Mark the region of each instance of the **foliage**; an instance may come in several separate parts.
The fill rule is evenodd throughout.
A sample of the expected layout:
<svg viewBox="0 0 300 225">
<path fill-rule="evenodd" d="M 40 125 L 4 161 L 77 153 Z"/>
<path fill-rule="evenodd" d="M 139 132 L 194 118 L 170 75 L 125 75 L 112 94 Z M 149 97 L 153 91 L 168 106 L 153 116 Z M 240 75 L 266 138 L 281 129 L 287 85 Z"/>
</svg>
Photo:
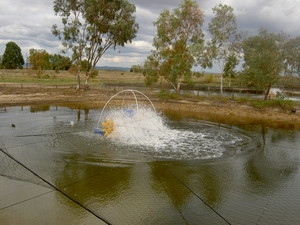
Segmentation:
<svg viewBox="0 0 300 225">
<path fill-rule="evenodd" d="M 198 62 L 203 68 L 212 67 L 216 63 L 219 67 L 221 71 L 221 81 L 220 88 L 221 94 L 223 91 L 223 73 L 228 72 L 228 68 L 225 69 L 228 60 L 235 58 L 239 55 L 239 42 L 240 36 L 237 32 L 236 19 L 233 13 L 233 8 L 227 5 L 219 4 L 212 9 L 215 15 L 210 21 L 208 30 L 211 36 L 211 41 L 208 42 L 205 47 L 203 53 L 199 58 Z M 232 62 L 230 68 L 231 72 L 237 64 Z"/>
<path fill-rule="evenodd" d="M 87 59 L 85 59 L 81 61 L 81 69 L 80 67 L 81 71 L 87 71 L 91 70 L 92 65 L 89 63 Z"/>
<path fill-rule="evenodd" d="M 29 54 L 29 61 L 32 66 L 33 71 L 34 70 L 37 70 L 37 75 L 39 76 L 41 75 L 43 70 L 53 69 L 52 68 L 52 66 L 49 59 L 50 59 L 50 54 L 48 53 L 43 49 L 38 49 L 40 50 L 34 49 L 30 49 Z"/>
<path fill-rule="evenodd" d="M 144 69 L 142 65 L 132 65 L 131 69 L 130 67 L 130 72 L 140 73 L 144 71 Z"/>
<path fill-rule="evenodd" d="M 159 98 L 164 99 L 174 99 L 178 100 L 180 97 L 178 93 L 171 93 L 165 90 L 161 90 L 157 95 Z"/>
<path fill-rule="evenodd" d="M 237 73 L 235 70 L 235 68 L 238 64 L 239 63 L 238 58 L 234 55 L 229 55 L 226 59 L 226 63 L 224 69 L 224 77 L 231 78 L 235 78 Z"/>
<path fill-rule="evenodd" d="M 90 76 L 92 78 L 94 78 L 98 76 L 99 72 L 99 70 L 95 70 L 97 69 L 93 70 L 93 71 Z"/>
<path fill-rule="evenodd" d="M 229 86 L 231 86 L 231 83 L 232 79 L 236 78 L 237 74 L 236 70 L 235 72 L 235 67 L 239 64 L 239 60 L 233 53 L 226 58 L 226 62 L 224 68 L 224 77 L 228 78 L 229 82 Z"/>
<path fill-rule="evenodd" d="M 150 54 L 145 61 L 143 73 L 145 77 L 145 84 L 146 86 L 150 86 L 153 83 L 157 82 L 159 78 L 159 63 L 158 56 L 154 51 L 151 56 Z"/>
<path fill-rule="evenodd" d="M 3 69 L 4 68 L 2 62 L 2 60 L 3 56 L 1 54 L 0 56 L 0 69 Z"/>
<path fill-rule="evenodd" d="M 204 75 L 204 73 L 196 71 L 194 73 L 193 71 L 193 76 L 194 76 L 198 78 L 205 76 Z"/>
<path fill-rule="evenodd" d="M 58 72 L 60 70 L 69 70 L 69 69 L 72 65 L 71 59 L 69 57 L 63 56 L 59 54 L 53 54 L 55 55 L 50 55 L 49 60 L 50 64 L 52 65 L 52 69 Z"/>
<path fill-rule="evenodd" d="M 252 101 L 251 100 L 251 105 L 257 108 L 261 108 L 272 107 L 278 107 L 285 110 L 290 110 L 294 108 L 296 104 L 294 101 L 290 100 L 278 99 L 273 99 L 275 100 L 263 101 L 258 100 Z"/>
<path fill-rule="evenodd" d="M 287 75 L 294 75 L 296 74 L 300 76 L 300 37 L 297 37 L 286 41 L 283 47 L 284 59 L 284 74 Z"/>
<path fill-rule="evenodd" d="M 201 28 L 204 20 L 204 16 L 197 3 L 191 0 L 185 0 L 180 4 L 179 8 L 175 8 L 172 13 L 168 10 L 164 10 L 154 24 L 157 28 L 157 34 L 153 42 L 155 49 L 145 62 L 144 69 L 144 74 L 146 75 L 145 82 L 147 86 L 157 81 L 159 77 L 162 77 L 170 83 L 176 91 L 179 91 L 181 83 L 190 79 L 192 75 L 191 69 L 195 64 L 193 52 L 193 48 L 200 48 L 203 44 L 203 34 Z"/>
<path fill-rule="evenodd" d="M 300 77 L 292 76 L 281 76 L 280 78 L 279 85 L 280 85 L 286 88 L 297 89 L 299 89 L 300 91 Z"/>
<path fill-rule="evenodd" d="M 216 82 L 216 80 L 213 74 L 206 74 L 203 78 L 202 82 L 206 84 L 208 84 Z"/>
<path fill-rule="evenodd" d="M 80 71 L 83 71 L 84 72 L 91 69 L 91 63 L 90 65 L 86 59 L 85 59 L 81 62 L 80 67 Z M 71 66 L 68 71 L 71 73 L 76 74 L 78 70 L 78 66 L 75 64 L 71 65 Z M 95 78 L 98 75 L 99 71 L 95 69 L 94 69 L 90 75 L 91 78 Z"/>
<path fill-rule="evenodd" d="M 85 57 L 91 66 L 86 72 L 86 85 L 96 65 L 102 56 L 110 47 L 123 46 L 135 38 L 138 26 L 135 22 L 134 11 L 135 13 L 135 6 L 126 0 L 54 0 L 54 8 L 55 14 L 62 17 L 63 28 L 60 30 L 57 25 L 53 25 L 52 32 L 61 39 L 63 40 L 63 46 L 67 49 L 71 49 L 73 53 L 73 61 L 76 66 L 77 64 L 77 79 L 78 83 L 77 88 L 80 88 L 80 68 L 81 62 Z"/>
<path fill-rule="evenodd" d="M 2 64 L 4 68 L 9 69 L 13 69 L 22 68 L 22 66 L 24 63 L 24 59 L 20 48 L 16 43 L 11 41 L 6 44 L 6 48 L 4 53 L 2 57 Z"/>
<path fill-rule="evenodd" d="M 266 30 L 260 30 L 258 35 L 250 37 L 244 40 L 242 45 L 244 53 L 244 60 L 245 62 L 243 66 L 244 68 L 241 78 L 242 83 L 247 86 L 253 86 L 257 88 L 261 89 L 265 91 L 265 99 L 267 99 L 270 91 L 271 87 L 279 81 L 280 75 L 283 68 L 283 56 L 282 51 L 283 37 L 279 34 L 275 34 L 271 33 Z"/>
</svg>

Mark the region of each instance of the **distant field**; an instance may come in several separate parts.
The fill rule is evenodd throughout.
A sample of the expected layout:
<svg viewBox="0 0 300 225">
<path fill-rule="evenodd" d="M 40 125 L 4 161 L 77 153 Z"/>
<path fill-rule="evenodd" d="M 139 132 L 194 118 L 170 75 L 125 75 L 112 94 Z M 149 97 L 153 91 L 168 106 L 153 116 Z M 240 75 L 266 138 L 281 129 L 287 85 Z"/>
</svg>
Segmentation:
<svg viewBox="0 0 300 225">
<path fill-rule="evenodd" d="M 56 71 L 45 71 L 40 75 L 38 76 L 36 71 L 32 70 L 22 69 L 24 70 L 0 70 L 0 82 L 5 83 L 35 84 L 52 85 L 76 85 L 76 77 L 72 74 L 66 71 L 54 72 Z M 89 80 L 89 84 L 92 86 L 103 85 L 131 85 L 144 86 L 144 77 L 142 73 L 136 73 L 127 71 L 115 70 L 98 70 L 98 76 Z M 198 84 L 212 86 L 219 86 L 219 75 L 215 74 L 204 74 L 200 76 L 193 76 L 193 83 L 187 85 L 193 86 L 194 84 Z M 157 85 L 162 85 L 167 88 L 170 85 L 164 80 L 157 82 Z M 81 83 L 84 84 L 84 75 L 82 72 L 81 77 Z"/>
<path fill-rule="evenodd" d="M 56 71 L 44 71 L 39 77 L 36 71 L 28 69 L 24 69 L 22 70 L 0 70 L 0 83 L 38 84 L 45 85 L 68 85 L 72 86 L 77 84 L 76 77 L 72 74 L 66 71 L 54 72 Z M 128 86 L 132 85 L 135 86 L 144 86 L 144 77 L 142 73 L 136 73 L 127 71 L 117 70 L 98 70 L 99 72 L 97 77 L 90 79 L 89 84 L 91 87 L 100 85 L 105 86 L 105 85 Z M 192 82 L 183 84 L 191 89 L 196 85 L 201 86 L 220 87 L 220 74 L 207 74 L 199 73 L 192 77 Z M 286 89 L 291 89 L 300 90 L 300 77 L 282 77 L 280 83 L 276 86 Z M 239 82 L 233 79 L 230 83 L 228 79 L 224 79 L 223 87 L 239 87 Z M 165 87 L 172 87 L 164 80 L 160 80 L 156 85 L 157 87 L 161 85 Z M 84 75 L 82 72 L 81 79 L 81 84 L 85 83 L 84 82 Z"/>
<path fill-rule="evenodd" d="M 74 85 L 77 83 L 76 78 L 74 75 L 66 71 L 62 71 L 57 73 L 54 71 L 44 71 L 42 75 L 38 76 L 35 71 L 31 70 L 27 70 L 0 70 L 0 82 L 20 83 L 29 84 L 27 83 L 41 84 L 45 84 L 68 85 Z M 99 70 L 99 74 L 96 78 L 90 79 L 89 83 L 92 85 L 102 85 L 106 83 L 117 83 L 121 82 L 128 83 L 135 83 L 144 84 L 144 78 L 142 74 L 135 73 L 124 71 L 103 70 Z M 82 74 L 81 79 L 82 85 L 84 82 L 84 74 Z"/>
</svg>

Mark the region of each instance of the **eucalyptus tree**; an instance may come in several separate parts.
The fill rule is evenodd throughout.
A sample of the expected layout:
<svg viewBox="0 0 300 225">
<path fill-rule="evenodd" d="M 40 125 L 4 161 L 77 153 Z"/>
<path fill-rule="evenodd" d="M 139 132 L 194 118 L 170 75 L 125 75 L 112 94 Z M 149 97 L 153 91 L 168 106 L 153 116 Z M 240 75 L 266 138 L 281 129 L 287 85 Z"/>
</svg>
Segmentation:
<svg viewBox="0 0 300 225">
<path fill-rule="evenodd" d="M 284 55 L 284 74 L 287 75 L 296 75 L 294 74 L 300 75 L 300 37 L 296 37 L 286 41 L 283 47 Z"/>
<path fill-rule="evenodd" d="M 285 39 L 282 34 L 277 34 L 271 33 L 264 29 L 261 29 L 258 34 L 259 35 L 249 37 L 244 40 L 242 45 L 244 56 L 244 62 L 243 66 L 244 70 L 242 72 L 241 78 L 243 83 L 248 86 L 252 86 L 263 90 L 265 94 L 265 101 L 268 97 L 272 86 L 278 82 L 280 77 L 280 74 L 283 70 L 283 66 L 284 54 L 282 50 Z"/>
<path fill-rule="evenodd" d="M 235 69 L 235 68 L 239 63 L 239 62 L 238 58 L 234 55 L 230 55 L 226 58 L 226 62 L 224 68 L 224 77 L 226 77 L 229 81 L 229 86 L 230 88 L 231 84 L 232 79 L 236 78 L 237 73 Z"/>
<path fill-rule="evenodd" d="M 63 41 L 63 45 L 67 51 L 67 49 L 71 49 L 73 53 L 72 57 L 74 63 L 77 68 L 77 89 L 80 89 L 80 79 L 81 63 L 83 59 L 86 59 L 91 66 L 88 70 L 85 71 L 85 84 L 88 84 L 88 81 L 96 65 L 105 52 L 111 47 L 123 46 L 135 38 L 138 29 L 138 25 L 135 21 L 135 6 L 126 0 L 54 0 L 54 8 L 55 14 L 61 16 L 63 28 L 59 28 L 55 23 L 52 28 L 53 34 Z"/>
<path fill-rule="evenodd" d="M 240 36 L 237 31 L 236 19 L 232 7 L 225 4 L 219 4 L 213 8 L 214 17 L 210 21 L 208 30 L 211 37 L 204 49 L 204 55 L 199 59 L 200 63 L 203 67 L 211 67 L 215 64 L 217 64 L 221 72 L 220 77 L 221 84 L 220 85 L 220 92 L 223 93 L 223 75 L 226 64 L 229 57 L 238 57 L 239 53 L 239 44 Z"/>
<path fill-rule="evenodd" d="M 52 66 L 52 69 L 56 71 L 57 73 L 60 70 L 69 70 L 69 69 L 72 65 L 71 59 L 69 57 L 60 55 L 61 54 L 53 54 L 55 55 L 50 55 L 50 56 L 49 60 Z"/>
<path fill-rule="evenodd" d="M 156 81 L 161 77 L 168 81 L 177 92 L 178 92 L 183 81 L 187 81 L 191 78 L 192 74 L 191 70 L 195 63 L 193 52 L 193 48 L 195 48 L 203 45 L 203 37 L 202 26 L 204 19 L 204 15 L 196 1 L 188 0 L 184 0 L 180 5 L 171 12 L 167 8 L 162 12 L 154 24 L 157 29 L 157 33 L 153 41 L 153 45 L 155 48 L 145 62 L 144 69 L 146 77 L 145 81 L 148 85 Z"/>
<path fill-rule="evenodd" d="M 14 42 L 11 41 L 6 44 L 6 46 L 5 51 L 2 57 L 2 64 L 4 68 L 9 69 L 13 69 L 22 68 L 23 64 L 24 64 L 24 60 L 23 56 L 21 52 L 21 48 Z"/>
</svg>

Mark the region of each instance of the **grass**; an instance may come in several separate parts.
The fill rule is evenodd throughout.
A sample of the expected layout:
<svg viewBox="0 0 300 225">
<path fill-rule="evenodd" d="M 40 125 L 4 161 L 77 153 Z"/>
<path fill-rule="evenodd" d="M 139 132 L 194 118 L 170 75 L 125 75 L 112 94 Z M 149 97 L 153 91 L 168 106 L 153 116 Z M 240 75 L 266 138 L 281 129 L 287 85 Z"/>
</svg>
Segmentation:
<svg viewBox="0 0 300 225">
<path fill-rule="evenodd" d="M 73 85 L 77 83 L 76 77 L 72 74 L 66 71 L 60 71 L 58 74 L 54 71 L 43 71 L 43 74 L 37 75 L 36 71 L 23 69 L 24 70 L 0 70 L 0 82 L 15 83 L 26 83 L 51 85 L 55 84 L 56 85 Z M 89 79 L 89 84 L 114 83 L 139 83 L 144 84 L 144 79 L 142 74 L 135 73 L 131 73 L 126 71 L 115 71 L 99 70 L 99 74 L 97 77 Z M 81 75 L 81 83 L 84 83 L 85 77 L 83 73 Z"/>
<path fill-rule="evenodd" d="M 270 108 L 280 108 L 284 110 L 289 110 L 293 109 L 296 105 L 296 102 L 286 99 L 279 99 L 265 100 L 253 99 L 245 97 L 241 98 L 238 98 L 234 99 L 235 102 L 245 104 L 249 104 L 254 107 L 259 109 Z"/>
<path fill-rule="evenodd" d="M 35 71 L 27 69 L 21 70 L 0 70 L 0 82 L 7 83 L 31 84 L 46 85 L 68 85 L 72 86 L 77 83 L 76 78 L 74 75 L 66 71 L 60 71 L 58 74 L 54 71 L 45 71 L 38 77 Z M 296 103 L 290 100 L 278 100 L 278 99 L 266 101 L 252 99 L 245 97 L 237 98 L 239 97 L 211 96 L 204 96 L 185 94 L 179 95 L 181 94 L 166 91 L 165 89 L 156 94 L 160 99 L 171 99 L 175 100 L 184 99 L 191 99 L 200 101 L 203 100 L 210 100 L 221 103 L 228 103 L 233 102 L 250 105 L 256 108 L 261 109 L 269 107 L 277 107 L 285 110 L 289 110 L 295 107 Z M 123 85 L 138 84 L 143 86 L 144 82 L 144 76 L 140 73 L 135 73 L 124 71 L 119 71 L 99 70 L 98 76 L 92 79 L 90 79 L 89 84 L 95 87 L 100 84 L 105 84 L 109 83 L 113 85 Z M 198 76 L 193 76 L 194 85 L 198 84 L 210 86 L 218 86 L 219 74 L 201 74 Z M 300 78 L 296 77 L 285 77 L 283 80 L 287 83 L 294 83 L 299 85 L 298 81 Z M 84 74 L 82 74 L 81 79 L 82 85 L 84 82 Z"/>
<path fill-rule="evenodd" d="M 35 79 L 31 79 L 13 78 L 9 78 L 1 79 L 0 77 L 0 82 L 15 83 L 26 83 L 43 84 L 52 84 L 63 85 L 74 84 L 76 83 L 75 79 L 69 79 L 65 78 L 53 79 L 54 78 L 48 79 L 37 78 Z"/>
<path fill-rule="evenodd" d="M 271 108 L 279 108 L 285 110 L 289 110 L 293 109 L 296 105 L 296 102 L 292 101 L 293 100 L 277 99 L 270 100 L 264 101 L 266 100 L 253 99 L 246 97 L 236 98 L 232 99 L 232 97 L 220 96 L 208 96 L 210 97 L 204 96 L 191 95 L 185 94 L 181 95 L 176 93 L 171 93 L 165 90 L 161 90 L 157 95 L 159 98 L 164 99 L 174 99 L 176 100 L 184 98 L 187 99 L 193 99 L 201 101 L 202 100 L 211 100 L 216 101 L 220 103 L 223 103 L 236 102 L 240 104 L 247 104 L 252 106 L 258 109 Z"/>
<path fill-rule="evenodd" d="M 294 108 L 296 104 L 295 102 L 291 100 L 290 100 L 275 99 L 266 101 L 258 100 L 253 100 L 250 102 L 252 106 L 253 106 L 260 109 L 270 107 L 280 108 L 284 110 L 290 110 Z"/>
<path fill-rule="evenodd" d="M 159 98 L 164 99 L 173 99 L 177 100 L 180 99 L 180 94 L 176 93 L 171 93 L 165 90 L 161 90 L 157 95 Z"/>
</svg>

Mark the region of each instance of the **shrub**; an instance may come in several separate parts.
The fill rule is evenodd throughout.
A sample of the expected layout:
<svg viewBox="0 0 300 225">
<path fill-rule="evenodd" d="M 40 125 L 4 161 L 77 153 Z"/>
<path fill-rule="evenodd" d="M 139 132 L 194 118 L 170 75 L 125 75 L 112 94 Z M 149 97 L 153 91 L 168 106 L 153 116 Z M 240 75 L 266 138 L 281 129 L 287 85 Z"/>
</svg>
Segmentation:
<svg viewBox="0 0 300 225">
<path fill-rule="evenodd" d="M 200 72 L 194 72 L 193 75 L 198 78 L 203 77 L 204 77 L 204 74 Z"/>
<path fill-rule="evenodd" d="M 94 69 L 92 73 L 91 74 L 91 78 L 94 78 L 98 76 L 99 72 L 99 71 L 95 69 L 95 71 Z"/>
<path fill-rule="evenodd" d="M 171 93 L 166 91 L 167 90 L 162 90 L 156 95 L 160 98 L 165 99 L 178 99 L 180 98 L 179 94 L 175 93 Z"/>
<path fill-rule="evenodd" d="M 208 74 L 206 75 L 205 75 L 203 79 L 203 83 L 210 84 L 208 83 L 212 83 L 216 81 L 213 74 Z"/>
</svg>

